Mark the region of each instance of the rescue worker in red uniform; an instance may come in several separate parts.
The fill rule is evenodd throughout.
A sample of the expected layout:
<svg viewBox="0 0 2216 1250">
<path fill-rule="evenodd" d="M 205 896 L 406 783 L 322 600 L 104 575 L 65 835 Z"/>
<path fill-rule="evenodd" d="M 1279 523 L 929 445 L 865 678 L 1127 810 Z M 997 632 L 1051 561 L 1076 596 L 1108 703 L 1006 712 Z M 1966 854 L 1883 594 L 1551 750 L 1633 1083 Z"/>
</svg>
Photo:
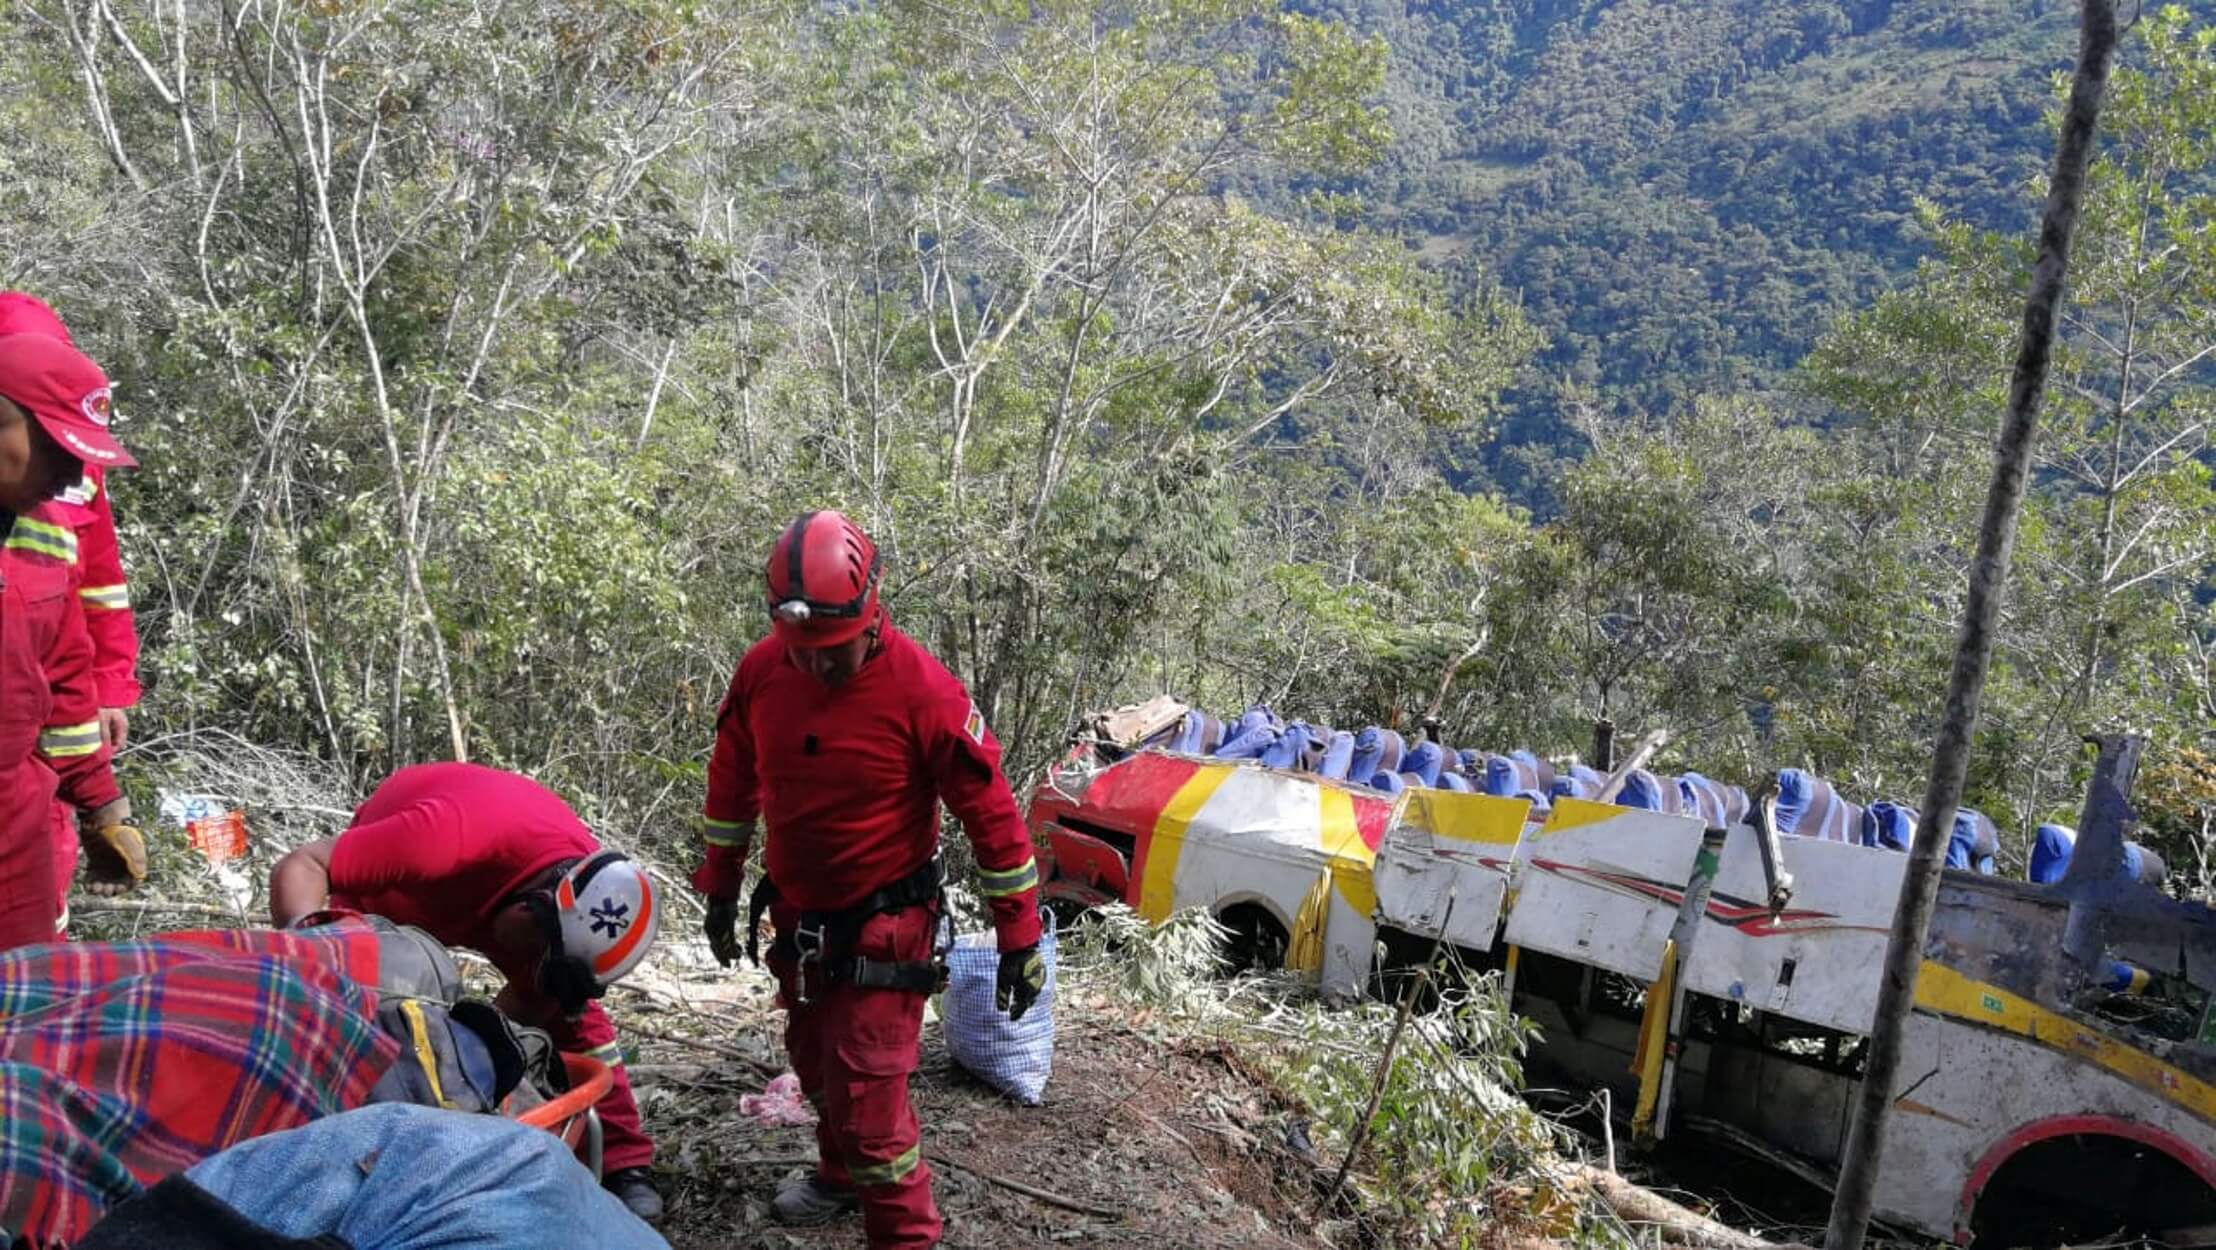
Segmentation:
<svg viewBox="0 0 2216 1250">
<path fill-rule="evenodd" d="M 53 940 L 59 908 L 54 880 L 51 806 L 61 781 L 40 749 L 40 735 L 55 723 L 55 677 L 46 669 L 50 660 L 66 667 L 84 632 L 65 530 L 30 514 L 82 478 L 88 466 L 119 468 L 136 464 L 107 431 L 113 401 L 107 379 L 93 363 L 60 339 L 40 334 L 0 335 L 0 522 L 8 555 L 0 564 L 0 799 L 0 934 L 0 949 Z"/>
<path fill-rule="evenodd" d="M 749 953 L 765 904 L 776 934 L 769 961 L 787 1011 L 786 1047 L 804 1092 L 818 1112 L 819 1161 L 812 1175 L 780 1187 L 772 1215 L 789 1224 L 822 1223 L 859 1204 L 872 1248 L 935 1245 L 942 1231 L 906 1081 L 916 1066 L 923 1000 L 939 981 L 938 923 L 943 904 L 938 842 L 940 802 L 961 821 L 974 849 L 1000 946 L 998 1004 L 1019 1018 L 1044 989 L 1033 847 L 1000 765 L 1000 748 L 959 680 L 893 625 L 879 601 L 879 554 L 857 525 L 836 511 L 801 515 L 776 540 L 764 570 L 773 631 L 743 656 L 719 712 L 706 801 L 706 857 L 692 882 L 708 899 L 707 937 L 725 967 L 737 957 L 739 900 L 754 824 L 766 825 L 765 872 L 748 910 Z"/>
<path fill-rule="evenodd" d="M 115 779 L 110 748 L 100 732 L 94 682 L 94 649 L 74 593 L 79 559 L 75 532 L 51 500 L 18 517 L 0 550 L 0 575 L 34 584 L 60 574 L 66 588 L 49 609 L 55 620 L 42 666 L 49 687 L 50 709 L 37 737 L 36 753 L 58 780 L 48 822 L 56 936 L 68 928 L 67 898 L 82 847 L 89 855 L 91 871 L 88 889 L 101 894 L 121 892 L 145 877 L 146 855 L 142 834 L 130 824 L 130 806 Z M 79 812 L 84 813 L 85 829 L 79 831 Z"/>
<path fill-rule="evenodd" d="M 644 870 L 619 852 L 604 850 L 564 801 L 528 777 L 467 763 L 432 763 L 400 769 L 377 788 L 338 837 L 306 843 L 277 861 L 270 878 L 272 921 L 281 928 L 330 906 L 421 928 L 449 946 L 473 949 L 489 958 L 508 981 L 496 1004 L 513 1019 L 547 1030 L 559 1049 L 597 1059 L 614 1067 L 615 1085 L 597 1106 L 604 1130 L 604 1184 L 641 1219 L 658 1220 L 664 1208 L 651 1179 L 652 1141 L 644 1134 L 612 1024 L 597 999 L 642 960 L 658 926 L 659 904 Z"/>
<path fill-rule="evenodd" d="M 140 650 L 103 465 L 89 464 L 83 481 L 67 490 L 51 505 L 77 537 L 80 584 L 77 589 L 94 654 L 91 671 L 103 739 L 111 752 L 121 752 L 128 740 L 128 711 L 139 702 L 142 692 L 136 669 Z M 22 292 L 0 291 L 0 334 L 41 333 L 75 346 L 72 337 L 58 315 L 39 298 Z"/>
<path fill-rule="evenodd" d="M 67 927 L 66 897 L 83 848 L 89 860 L 87 891 L 96 895 L 117 895 L 144 879 L 146 860 L 143 838 L 131 824 L 131 809 L 113 779 L 111 760 L 127 741 L 127 711 L 141 696 L 136 674 L 138 646 L 103 469 L 89 465 L 82 480 L 24 519 L 43 527 L 43 534 L 27 531 L 11 549 L 70 560 L 83 628 L 67 631 L 46 664 L 53 686 L 54 710 L 40 737 L 40 751 L 62 783 L 52 806 L 53 867 L 59 900 L 58 931 Z M 46 303 L 24 292 L 0 291 L 0 334 L 38 333 L 75 346 L 66 326 Z"/>
</svg>

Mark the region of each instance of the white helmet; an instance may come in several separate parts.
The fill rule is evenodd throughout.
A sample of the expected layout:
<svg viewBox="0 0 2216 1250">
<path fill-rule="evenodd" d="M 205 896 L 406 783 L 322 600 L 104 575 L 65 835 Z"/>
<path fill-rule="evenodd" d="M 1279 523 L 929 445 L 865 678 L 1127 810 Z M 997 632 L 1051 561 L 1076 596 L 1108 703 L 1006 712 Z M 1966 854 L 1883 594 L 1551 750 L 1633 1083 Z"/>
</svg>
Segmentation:
<svg viewBox="0 0 2216 1250">
<path fill-rule="evenodd" d="M 640 963 L 652 943 L 658 926 L 658 906 L 645 869 L 618 851 L 602 850 L 577 863 L 552 888 L 551 948 L 541 967 L 541 987 L 570 1010 L 580 1010 L 584 1000 L 597 998 Z"/>
</svg>

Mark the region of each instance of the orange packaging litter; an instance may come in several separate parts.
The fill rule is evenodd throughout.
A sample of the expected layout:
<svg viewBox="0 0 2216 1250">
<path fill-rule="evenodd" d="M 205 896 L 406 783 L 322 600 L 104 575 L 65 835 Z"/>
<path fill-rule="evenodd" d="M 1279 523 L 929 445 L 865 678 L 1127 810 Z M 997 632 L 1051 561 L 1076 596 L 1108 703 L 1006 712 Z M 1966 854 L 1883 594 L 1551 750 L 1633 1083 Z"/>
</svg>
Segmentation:
<svg viewBox="0 0 2216 1250">
<path fill-rule="evenodd" d="M 248 848 L 248 836 L 242 810 L 233 809 L 217 815 L 185 822 L 186 842 L 214 864 L 244 856 Z"/>
</svg>

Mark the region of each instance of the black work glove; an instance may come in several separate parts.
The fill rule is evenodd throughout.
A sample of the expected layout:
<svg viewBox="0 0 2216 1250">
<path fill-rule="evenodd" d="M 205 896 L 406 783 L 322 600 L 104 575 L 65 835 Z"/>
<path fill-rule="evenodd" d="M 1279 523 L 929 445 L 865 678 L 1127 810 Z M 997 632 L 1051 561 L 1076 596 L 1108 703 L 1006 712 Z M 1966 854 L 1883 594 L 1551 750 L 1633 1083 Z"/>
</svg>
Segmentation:
<svg viewBox="0 0 2216 1250">
<path fill-rule="evenodd" d="M 1019 1021 L 1044 992 L 1046 979 L 1045 965 L 1037 944 L 1023 949 L 1002 952 L 999 961 L 995 1001 L 997 1009 L 1007 1012 L 1011 1021 Z"/>
<path fill-rule="evenodd" d="M 709 941 L 712 953 L 721 967 L 728 968 L 738 961 L 741 949 L 738 931 L 740 904 L 737 898 L 711 898 L 707 899 L 704 931 Z"/>
</svg>

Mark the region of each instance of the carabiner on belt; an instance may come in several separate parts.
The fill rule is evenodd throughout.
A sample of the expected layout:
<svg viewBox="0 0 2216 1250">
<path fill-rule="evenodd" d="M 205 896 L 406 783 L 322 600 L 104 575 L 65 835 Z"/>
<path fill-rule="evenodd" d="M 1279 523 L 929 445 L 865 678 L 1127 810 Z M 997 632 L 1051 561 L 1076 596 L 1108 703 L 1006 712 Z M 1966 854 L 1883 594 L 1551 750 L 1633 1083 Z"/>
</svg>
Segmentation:
<svg viewBox="0 0 2216 1250">
<path fill-rule="evenodd" d="M 811 929 L 803 919 L 798 919 L 795 924 L 792 940 L 796 951 L 796 959 L 793 979 L 796 1005 L 806 1005 L 813 1001 L 808 991 L 808 968 L 811 963 L 822 969 L 827 937 L 825 924 L 820 923 Z"/>
</svg>

